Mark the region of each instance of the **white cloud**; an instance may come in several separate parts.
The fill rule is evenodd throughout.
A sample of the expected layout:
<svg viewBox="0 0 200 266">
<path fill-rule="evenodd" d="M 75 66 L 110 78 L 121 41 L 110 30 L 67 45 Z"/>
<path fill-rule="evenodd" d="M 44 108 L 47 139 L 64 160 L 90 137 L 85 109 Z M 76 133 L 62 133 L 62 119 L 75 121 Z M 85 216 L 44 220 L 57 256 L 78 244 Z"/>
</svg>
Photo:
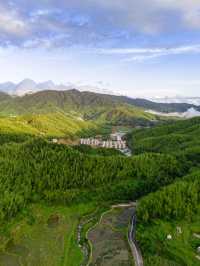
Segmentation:
<svg viewBox="0 0 200 266">
<path fill-rule="evenodd" d="M 16 36 L 20 36 L 26 34 L 28 30 L 28 28 L 27 24 L 14 10 L 9 11 L 1 7 L 0 8 L 0 32 Z"/>
<path fill-rule="evenodd" d="M 161 54 L 154 53 L 156 54 L 146 55 L 139 55 L 124 59 L 123 61 L 125 62 L 129 62 L 134 61 L 140 62 L 156 58 L 165 55 L 160 53 Z"/>
<path fill-rule="evenodd" d="M 121 25 L 125 25 L 133 28 L 139 31 L 146 33 L 153 34 L 161 32 L 169 29 L 172 30 L 180 26 L 194 28 L 200 28 L 200 0 L 139 0 L 94 0 L 97 6 L 102 7 L 106 10 L 109 10 L 111 15 L 112 20 L 111 21 L 115 23 L 121 23 Z M 173 19 L 177 20 L 175 25 Z M 91 0 L 87 1 L 91 3 Z"/>
<path fill-rule="evenodd" d="M 14 4 L 10 6 L 4 1 L 0 1 L 0 34 L 2 38 L 0 45 L 6 45 L 7 40 L 12 42 L 17 46 L 33 46 L 40 45 L 40 40 L 48 47 L 47 39 L 53 38 L 57 35 L 69 34 L 71 38 L 63 40 L 63 46 L 81 44 L 87 46 L 90 44 L 97 47 L 97 45 L 106 46 L 107 43 L 115 44 L 120 42 L 124 36 L 118 37 L 116 33 L 121 31 L 127 33 L 127 41 L 132 41 L 136 35 L 136 42 L 139 33 L 154 35 L 166 32 L 172 34 L 172 40 L 174 33 L 183 31 L 190 29 L 200 29 L 200 0 L 105 0 L 60 0 L 54 1 L 40 0 L 42 1 L 30 0 L 12 1 Z M 25 38 L 33 41 L 24 44 Z M 163 51 L 154 51 L 157 57 L 157 53 L 163 53 Z M 143 61 L 144 56 L 140 57 Z M 152 58 L 152 55 L 146 58 Z M 12 38 L 13 36 L 18 38 Z"/>
<path fill-rule="evenodd" d="M 186 27 L 187 26 L 193 28 L 200 28 L 200 1 L 198 0 L 154 0 L 160 8 L 165 9 L 167 9 L 179 11 L 182 20 Z"/>
<path fill-rule="evenodd" d="M 152 59 L 158 57 L 170 55 L 189 54 L 200 53 L 200 44 L 196 45 L 184 46 L 173 47 L 171 48 L 134 48 L 108 49 L 103 49 L 97 50 L 97 54 L 98 53 L 106 55 L 124 55 L 128 56 L 129 55 L 130 57 L 124 59 L 123 61 L 142 61 Z"/>
<path fill-rule="evenodd" d="M 95 51 L 99 52 L 97 53 L 110 55 L 115 54 L 119 54 L 123 55 L 126 54 L 124 55 L 131 54 L 136 54 L 153 53 L 159 53 L 163 51 L 163 49 L 157 48 L 159 49 L 155 48 L 156 49 L 152 48 L 119 48 L 115 49 L 100 49 Z"/>
</svg>

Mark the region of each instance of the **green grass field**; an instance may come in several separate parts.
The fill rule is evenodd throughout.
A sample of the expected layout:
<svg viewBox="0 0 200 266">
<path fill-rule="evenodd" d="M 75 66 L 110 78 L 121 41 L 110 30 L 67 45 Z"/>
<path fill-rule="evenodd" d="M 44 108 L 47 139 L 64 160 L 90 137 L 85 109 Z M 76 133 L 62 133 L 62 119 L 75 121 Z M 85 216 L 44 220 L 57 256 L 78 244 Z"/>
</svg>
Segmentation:
<svg viewBox="0 0 200 266">
<path fill-rule="evenodd" d="M 147 226 L 142 226 L 138 225 L 137 232 L 137 238 L 139 242 L 145 262 L 145 266 L 200 266 L 200 255 L 197 251 L 197 247 L 200 246 L 200 215 L 193 217 L 193 221 L 189 222 L 185 220 L 170 222 L 169 221 L 157 220 L 154 224 Z M 167 239 L 167 235 L 171 235 L 172 239 Z"/>
<path fill-rule="evenodd" d="M 36 204 L 31 206 L 23 218 L 19 216 L 14 222 L 1 227 L 0 237 L 1 241 L 0 264 L 2 266 L 23 266 L 27 265 L 34 266 L 75 266 L 80 265 L 83 259 L 83 255 L 77 244 L 77 228 L 79 220 L 82 216 L 94 211 L 96 207 L 92 204 L 83 205 L 77 205 L 73 207 L 50 207 Z"/>
</svg>

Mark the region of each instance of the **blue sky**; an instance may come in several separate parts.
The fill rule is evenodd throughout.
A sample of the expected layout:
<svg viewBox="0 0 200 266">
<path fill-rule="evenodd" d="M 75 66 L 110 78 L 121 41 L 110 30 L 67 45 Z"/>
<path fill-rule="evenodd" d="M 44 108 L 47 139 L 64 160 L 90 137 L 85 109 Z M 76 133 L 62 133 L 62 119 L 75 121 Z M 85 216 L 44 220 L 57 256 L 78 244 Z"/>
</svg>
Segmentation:
<svg viewBox="0 0 200 266">
<path fill-rule="evenodd" d="M 30 78 L 37 81 L 52 80 L 57 83 L 71 83 L 83 85 L 99 86 L 125 95 L 145 97 L 184 95 L 193 96 L 200 96 L 200 0 L 80 0 L 18 0 L 8 1 L 0 0 L 0 67 L 1 71 L 0 82 L 11 81 L 18 82 L 25 78 Z"/>
</svg>

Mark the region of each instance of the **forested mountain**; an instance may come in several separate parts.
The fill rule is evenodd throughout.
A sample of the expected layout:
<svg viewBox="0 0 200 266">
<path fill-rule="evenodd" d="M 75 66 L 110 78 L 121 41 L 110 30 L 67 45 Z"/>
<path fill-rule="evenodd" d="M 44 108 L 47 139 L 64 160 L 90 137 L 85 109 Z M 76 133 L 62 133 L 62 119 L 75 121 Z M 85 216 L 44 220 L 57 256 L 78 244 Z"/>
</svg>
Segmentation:
<svg viewBox="0 0 200 266">
<path fill-rule="evenodd" d="M 144 109 L 126 103 L 120 102 L 118 98 L 110 95 L 103 95 L 87 92 L 80 92 L 76 90 L 71 90 L 67 91 L 44 91 L 33 94 L 26 95 L 22 97 L 12 97 L 3 93 L 0 96 L 0 113 L 2 117 L 0 121 L 1 126 L 0 131 L 16 132 L 35 134 L 41 134 L 45 136 L 66 136 L 73 133 L 77 135 L 78 131 L 83 131 L 86 129 L 92 129 L 93 131 L 98 128 L 100 129 L 105 127 L 120 126 L 134 127 L 139 126 L 149 126 L 154 125 L 157 121 L 162 119 L 159 116 L 147 113 Z"/>
<path fill-rule="evenodd" d="M 6 131 L 15 133 L 15 131 L 23 133 L 40 134 L 47 136 L 67 136 L 74 133 L 82 132 L 86 129 L 96 130 L 97 129 L 109 128 L 108 133 L 111 132 L 111 127 L 118 126 L 122 126 L 132 128 L 139 126 L 143 126 L 147 127 L 152 126 L 159 122 L 175 118 L 164 117 L 146 112 L 145 109 L 152 109 L 169 112 L 176 110 L 177 111 L 183 111 L 192 106 L 183 104 L 173 105 L 154 103 L 146 100 L 138 99 L 133 99 L 122 96 L 117 96 L 87 92 L 83 92 L 73 89 L 74 90 L 62 91 L 55 91 L 51 90 L 47 91 L 42 91 L 32 94 L 28 94 L 21 97 L 15 96 L 16 97 L 10 96 L 4 93 L 0 93 L 0 114 L 2 118 L 0 120 L 1 126 L 0 130 L 2 132 Z M 95 132 L 99 133 L 99 129 Z"/>
<path fill-rule="evenodd" d="M 128 97 L 122 96 L 118 96 L 102 94 L 95 93 L 89 92 L 81 92 L 77 90 L 73 89 L 73 90 L 62 91 L 58 91 L 48 90 L 39 92 L 32 94 L 28 94 L 21 97 L 12 97 L 1 93 L 0 102 L 0 114 L 22 114 L 26 113 L 51 112 L 57 109 L 61 109 L 63 111 L 76 110 L 80 111 L 87 110 L 93 108 L 113 106 L 113 107 L 126 104 L 133 106 L 138 107 L 145 109 L 151 109 L 156 111 L 165 112 L 184 112 L 193 107 L 199 110 L 199 107 L 193 105 L 187 104 L 169 104 L 155 103 L 147 100 L 141 99 L 133 99 Z"/>
</svg>

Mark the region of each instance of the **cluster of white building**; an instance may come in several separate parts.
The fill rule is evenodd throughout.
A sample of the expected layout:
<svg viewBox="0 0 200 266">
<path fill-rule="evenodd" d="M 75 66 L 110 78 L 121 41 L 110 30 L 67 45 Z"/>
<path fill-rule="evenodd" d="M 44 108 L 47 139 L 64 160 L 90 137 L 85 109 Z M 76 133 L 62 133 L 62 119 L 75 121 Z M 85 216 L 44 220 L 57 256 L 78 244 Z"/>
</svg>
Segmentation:
<svg viewBox="0 0 200 266">
<path fill-rule="evenodd" d="M 116 149 L 123 150 L 127 148 L 126 141 L 122 140 L 122 135 L 116 134 L 111 134 L 111 139 L 109 140 L 102 140 L 98 138 L 84 138 L 80 139 L 80 144 L 85 145 L 100 147 L 107 148 L 114 148 Z"/>
</svg>

